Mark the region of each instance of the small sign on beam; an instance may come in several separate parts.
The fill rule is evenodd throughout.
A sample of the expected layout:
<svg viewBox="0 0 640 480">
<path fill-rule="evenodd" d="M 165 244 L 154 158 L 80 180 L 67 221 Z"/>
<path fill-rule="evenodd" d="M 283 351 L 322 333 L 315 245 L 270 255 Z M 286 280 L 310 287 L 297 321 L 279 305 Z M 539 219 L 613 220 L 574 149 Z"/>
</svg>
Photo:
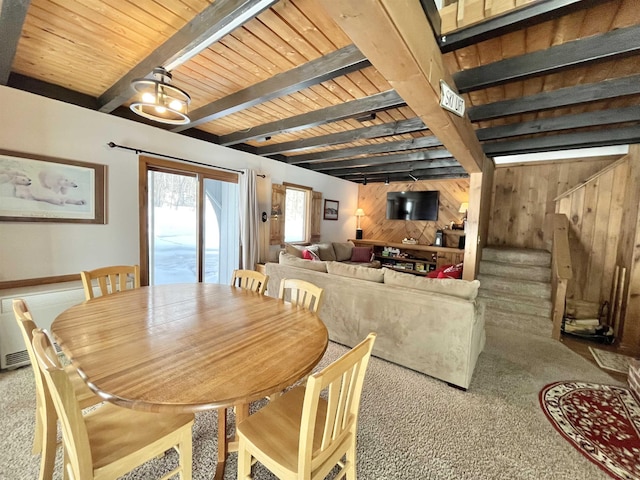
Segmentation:
<svg viewBox="0 0 640 480">
<path fill-rule="evenodd" d="M 442 80 L 440 80 L 441 93 L 440 100 L 440 106 L 445 109 L 461 117 L 465 116 L 464 115 L 465 109 L 465 102 L 463 98 L 455 92 Z"/>
</svg>

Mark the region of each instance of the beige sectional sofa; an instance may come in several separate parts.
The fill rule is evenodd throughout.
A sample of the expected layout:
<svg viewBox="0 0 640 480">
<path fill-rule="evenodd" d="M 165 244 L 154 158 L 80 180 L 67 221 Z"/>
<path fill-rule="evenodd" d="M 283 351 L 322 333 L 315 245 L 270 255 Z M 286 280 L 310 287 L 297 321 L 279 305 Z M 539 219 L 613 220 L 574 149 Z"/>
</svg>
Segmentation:
<svg viewBox="0 0 640 480">
<path fill-rule="evenodd" d="M 482 309 L 475 301 L 479 285 L 478 280 L 429 279 L 387 269 L 375 269 L 329 261 L 319 262 L 298 259 L 298 266 L 284 263 L 266 263 L 266 273 L 270 276 L 266 294 L 277 297 L 280 281 L 284 278 L 297 278 L 309 281 L 325 289 L 319 316 L 327 326 L 331 340 L 352 348 L 374 330 L 378 335 L 373 355 L 434 377 L 464 389 L 469 387 L 477 359 L 485 344 L 484 318 Z"/>
<path fill-rule="evenodd" d="M 333 261 L 374 268 L 381 268 L 381 262 L 373 259 L 371 247 L 356 247 L 352 241 L 346 242 L 319 243 L 317 244 L 285 244 L 285 248 L 280 251 L 279 263 L 287 263 L 296 266 L 298 259 L 303 259 L 303 252 L 308 249 L 312 251 L 318 258 L 319 263 L 314 263 L 313 268 L 322 270 L 324 262 Z M 366 259 L 361 255 L 365 254 Z"/>
</svg>

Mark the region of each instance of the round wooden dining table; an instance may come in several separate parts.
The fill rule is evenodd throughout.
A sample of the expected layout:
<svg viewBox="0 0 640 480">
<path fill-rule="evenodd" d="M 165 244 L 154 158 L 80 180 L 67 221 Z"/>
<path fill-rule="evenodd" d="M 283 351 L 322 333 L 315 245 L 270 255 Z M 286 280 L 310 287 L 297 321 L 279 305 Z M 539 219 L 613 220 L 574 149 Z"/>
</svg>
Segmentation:
<svg viewBox="0 0 640 480">
<path fill-rule="evenodd" d="M 246 290 L 226 285 L 196 283 L 154 286 L 128 290 L 90 300 L 67 309 L 54 320 L 51 329 L 58 344 L 90 388 L 105 400 L 127 408 L 153 412 L 192 412 L 236 406 L 236 422 L 240 422 L 248 413 L 248 403 L 281 391 L 311 372 L 323 356 L 328 344 L 328 332 L 322 321 L 306 309 Z M 219 470 L 223 471 L 227 452 L 234 449 L 226 437 L 226 410 L 219 412 L 218 456 Z"/>
</svg>

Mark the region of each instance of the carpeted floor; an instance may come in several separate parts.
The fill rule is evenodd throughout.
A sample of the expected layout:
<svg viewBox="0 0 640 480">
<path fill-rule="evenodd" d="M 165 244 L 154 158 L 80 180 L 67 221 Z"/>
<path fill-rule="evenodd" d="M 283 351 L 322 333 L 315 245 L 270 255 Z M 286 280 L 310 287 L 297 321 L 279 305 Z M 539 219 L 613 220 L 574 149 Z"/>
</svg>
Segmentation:
<svg viewBox="0 0 640 480">
<path fill-rule="evenodd" d="M 481 355 L 469 390 L 465 392 L 453 388 L 440 381 L 375 358 L 371 360 L 363 392 L 358 439 L 358 476 L 359 480 L 436 479 L 474 480 L 495 479 L 551 480 L 604 479 L 610 478 L 585 458 L 555 431 L 538 405 L 538 394 L 543 385 L 562 380 L 576 380 L 620 385 L 613 378 L 561 344 L 550 339 L 530 336 L 489 326 L 487 330 L 487 346 Z M 37 479 L 38 458 L 30 455 L 33 428 L 34 390 L 31 368 L 0 373 L 0 480 Z M 198 414 L 194 431 L 194 480 L 212 479 L 216 454 L 216 413 Z M 173 460 L 171 453 L 163 459 L 156 460 L 128 475 L 126 479 L 152 479 Z M 335 359 L 347 349 L 331 343 L 320 367 Z M 230 454 L 225 480 L 235 479 L 236 454 Z M 255 471 L 255 480 L 275 478 L 259 466 Z M 59 452 L 55 478 L 61 478 Z"/>
</svg>

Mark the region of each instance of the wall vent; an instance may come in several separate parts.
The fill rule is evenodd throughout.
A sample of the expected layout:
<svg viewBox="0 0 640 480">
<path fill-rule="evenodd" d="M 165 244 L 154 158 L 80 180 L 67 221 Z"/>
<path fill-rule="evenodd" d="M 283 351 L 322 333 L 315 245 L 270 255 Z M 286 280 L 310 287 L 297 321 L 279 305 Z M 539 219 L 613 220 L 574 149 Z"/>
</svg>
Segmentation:
<svg viewBox="0 0 640 480">
<path fill-rule="evenodd" d="M 27 350 L 23 350 L 15 352 L 5 355 L 6 365 L 8 369 L 20 367 L 21 366 L 30 364 L 30 361 Z"/>
<path fill-rule="evenodd" d="M 13 369 L 31 364 L 29 356 L 27 350 L 22 350 L 5 355 L 6 367 L 8 369 Z M 58 355 L 62 355 L 61 349 L 57 343 L 54 343 L 55 348 Z"/>
</svg>

